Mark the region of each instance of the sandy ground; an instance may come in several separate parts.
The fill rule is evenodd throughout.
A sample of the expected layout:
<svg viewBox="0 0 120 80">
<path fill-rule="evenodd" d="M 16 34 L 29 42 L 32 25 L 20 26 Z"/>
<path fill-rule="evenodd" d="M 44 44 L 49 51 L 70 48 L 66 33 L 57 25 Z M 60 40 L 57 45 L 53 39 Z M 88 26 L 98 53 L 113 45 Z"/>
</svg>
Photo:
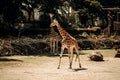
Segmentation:
<svg viewBox="0 0 120 80">
<path fill-rule="evenodd" d="M 66 56 L 65 55 L 62 59 L 61 65 L 61 69 L 57 69 L 59 58 L 59 56 L 10 56 L 0 57 L 0 80 L 120 80 L 120 58 L 114 58 L 114 56 L 116 52 L 115 50 L 99 50 L 104 56 L 104 61 L 101 62 L 89 61 L 87 55 L 93 50 L 86 50 L 88 51 L 83 51 L 81 52 L 85 55 L 80 55 L 81 60 L 82 68 L 79 68 L 78 66 L 78 62 L 73 61 L 73 69 L 68 69 L 68 65 L 69 65 L 68 61 L 68 57 Z"/>
</svg>

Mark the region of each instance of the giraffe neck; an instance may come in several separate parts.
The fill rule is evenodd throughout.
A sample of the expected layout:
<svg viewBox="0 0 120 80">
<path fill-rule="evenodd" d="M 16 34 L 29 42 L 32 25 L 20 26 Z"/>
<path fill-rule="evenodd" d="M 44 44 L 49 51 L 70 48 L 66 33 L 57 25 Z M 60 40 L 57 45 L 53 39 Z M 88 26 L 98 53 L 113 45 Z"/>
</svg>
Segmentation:
<svg viewBox="0 0 120 80">
<path fill-rule="evenodd" d="M 55 32 L 52 26 L 50 32 L 51 34 L 55 34 L 53 33 Z"/>
<path fill-rule="evenodd" d="M 62 38 L 66 38 L 71 37 L 69 33 L 61 27 L 59 23 L 58 22 L 57 28 Z"/>
<path fill-rule="evenodd" d="M 55 37 L 57 34 L 52 26 L 50 30 L 50 35 L 53 37 Z"/>
</svg>

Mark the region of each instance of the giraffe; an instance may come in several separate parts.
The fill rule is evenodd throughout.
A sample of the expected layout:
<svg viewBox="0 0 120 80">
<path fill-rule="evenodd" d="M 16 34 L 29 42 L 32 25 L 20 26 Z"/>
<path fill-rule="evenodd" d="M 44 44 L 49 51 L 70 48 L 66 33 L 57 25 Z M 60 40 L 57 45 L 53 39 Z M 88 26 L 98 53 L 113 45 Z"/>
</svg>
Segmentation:
<svg viewBox="0 0 120 80">
<path fill-rule="evenodd" d="M 50 41 L 51 53 L 59 52 L 58 51 L 58 35 L 55 31 L 53 27 L 50 27 Z M 49 13 L 50 18 L 51 22 L 53 21 L 52 18 L 53 16 L 54 15 Z"/>
<path fill-rule="evenodd" d="M 50 27 L 56 26 L 62 38 L 62 45 L 61 43 L 62 47 L 61 45 L 61 51 L 59 60 L 58 69 L 60 69 L 60 65 L 62 56 L 65 48 L 68 50 L 69 64 L 69 68 L 72 69 L 72 63 L 74 55 L 73 53 L 73 49 L 75 49 L 77 54 L 76 58 L 77 57 L 78 58 L 79 66 L 81 69 L 80 56 L 79 58 L 79 54 L 78 50 L 79 52 L 79 47 L 76 39 L 71 36 L 66 30 L 64 30 L 56 19 L 54 19 L 51 24 Z"/>
</svg>

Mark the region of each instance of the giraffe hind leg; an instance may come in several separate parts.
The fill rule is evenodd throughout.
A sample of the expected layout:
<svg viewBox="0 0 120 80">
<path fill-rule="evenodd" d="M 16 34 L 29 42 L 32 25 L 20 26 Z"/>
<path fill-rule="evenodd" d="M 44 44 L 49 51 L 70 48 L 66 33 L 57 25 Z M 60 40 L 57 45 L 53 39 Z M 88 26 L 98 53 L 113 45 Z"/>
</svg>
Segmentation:
<svg viewBox="0 0 120 80">
<path fill-rule="evenodd" d="M 78 58 L 79 66 L 81 69 L 80 57 L 79 56 L 79 52 L 77 47 L 75 47 L 76 53 L 76 55 L 77 53 L 76 58 Z"/>
<path fill-rule="evenodd" d="M 56 40 L 56 52 L 58 52 L 58 40 Z"/>
<path fill-rule="evenodd" d="M 50 40 L 50 49 L 51 49 L 50 51 L 52 54 L 53 50 L 53 42 L 51 38 Z"/>
<path fill-rule="evenodd" d="M 55 41 L 53 41 L 53 53 L 55 53 Z"/>
</svg>

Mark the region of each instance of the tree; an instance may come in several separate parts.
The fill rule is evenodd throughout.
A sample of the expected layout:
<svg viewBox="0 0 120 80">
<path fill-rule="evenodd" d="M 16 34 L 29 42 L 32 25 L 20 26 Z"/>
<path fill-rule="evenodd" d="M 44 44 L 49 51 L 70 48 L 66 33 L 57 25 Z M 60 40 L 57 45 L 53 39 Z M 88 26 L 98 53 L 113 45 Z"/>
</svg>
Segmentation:
<svg viewBox="0 0 120 80">
<path fill-rule="evenodd" d="M 109 7 L 120 7 L 120 0 L 98 0 L 103 6 L 104 7 L 108 8 Z"/>
<path fill-rule="evenodd" d="M 3 16 L 4 22 L 10 23 L 18 17 L 21 13 L 20 12 L 20 8 L 19 10 L 20 5 L 19 1 L 5 0 L 0 0 L 0 13 L 4 15 Z"/>
<path fill-rule="evenodd" d="M 31 15 L 35 14 L 34 13 L 34 8 L 38 8 L 40 4 L 40 7 L 41 5 L 40 11 L 43 11 L 45 13 L 53 12 L 56 13 L 57 11 L 56 10 L 60 7 L 58 6 L 62 5 L 62 1 L 60 0 L 0 0 L 0 14 L 3 14 L 4 20 L 6 22 L 10 22 L 16 19 L 20 16 L 22 16 L 22 10 L 21 12 L 22 9 L 28 12 L 29 16 L 29 20 L 28 18 L 29 22 L 31 18 Z"/>
<path fill-rule="evenodd" d="M 107 18 L 102 9 L 102 5 L 96 0 L 73 0 L 71 1 L 71 5 L 75 10 L 79 11 L 79 16 L 82 16 L 79 18 L 84 18 L 84 22 L 86 22 L 83 24 L 86 24 L 88 19 L 91 19 L 92 23 L 93 27 L 94 25 L 94 23 L 95 19 L 93 19 L 98 17 L 102 19 L 103 20 L 104 18 L 106 22 L 107 20 Z M 107 23 L 106 24 L 107 26 Z"/>
<path fill-rule="evenodd" d="M 43 12 L 47 13 L 52 12 L 52 13 L 56 13 L 56 11 L 59 7 L 60 6 L 62 5 L 62 1 L 60 0 L 41 0 L 41 2 L 40 2 L 42 6 L 42 8 L 41 8 Z"/>
</svg>

